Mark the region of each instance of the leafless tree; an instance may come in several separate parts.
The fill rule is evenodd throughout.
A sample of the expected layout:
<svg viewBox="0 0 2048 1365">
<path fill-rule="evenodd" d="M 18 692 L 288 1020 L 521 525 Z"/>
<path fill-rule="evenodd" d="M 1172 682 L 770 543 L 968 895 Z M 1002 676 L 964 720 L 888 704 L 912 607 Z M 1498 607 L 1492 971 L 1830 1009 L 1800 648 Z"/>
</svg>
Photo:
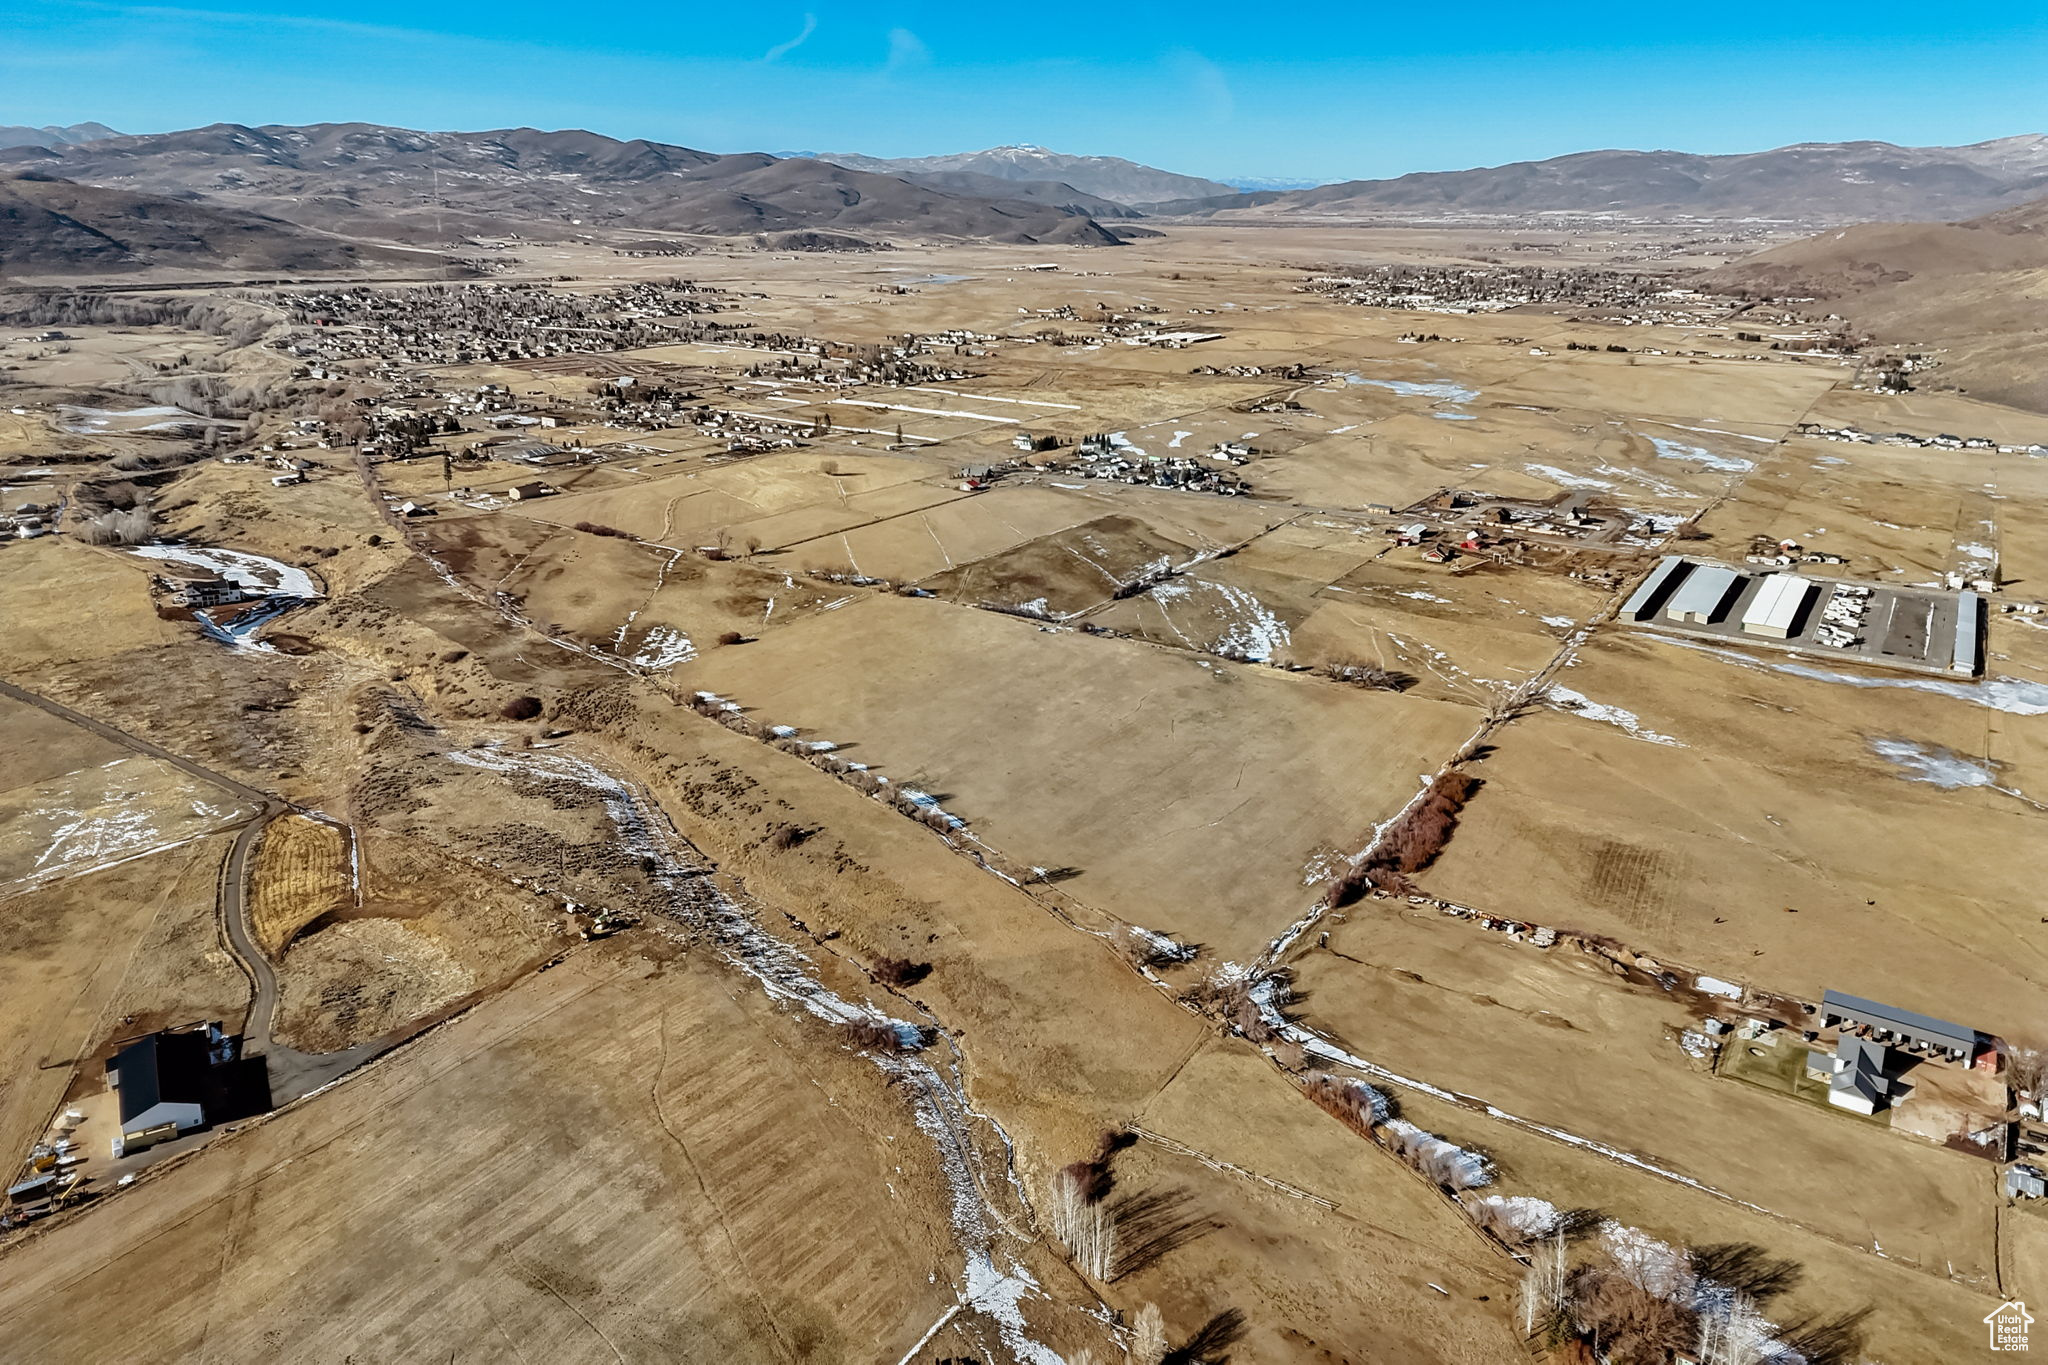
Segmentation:
<svg viewBox="0 0 2048 1365">
<path fill-rule="evenodd" d="M 1163 1316 L 1156 1303 L 1147 1302 L 1136 1316 L 1128 1357 L 1130 1365 L 1161 1365 L 1168 1351 L 1168 1344 Z"/>
<path fill-rule="evenodd" d="M 1049 1205 L 1054 1235 L 1066 1248 L 1074 1266 L 1101 1284 L 1109 1281 L 1117 1259 L 1116 1226 L 1108 1207 L 1099 1198 L 1092 1199 L 1088 1179 L 1069 1165 L 1054 1174 Z"/>
<path fill-rule="evenodd" d="M 2035 1097 L 2041 1094 L 2044 1082 L 2048 1080 L 2048 1053 L 2039 1048 L 2015 1045 L 2007 1053 L 2007 1076 L 2010 1087 L 2024 1097 Z"/>
<path fill-rule="evenodd" d="M 1563 1320 L 1565 1312 L 1568 1259 L 1563 1235 L 1560 1231 L 1538 1247 L 1532 1256 L 1520 1288 L 1520 1320 L 1525 1336 L 1553 1335 Z"/>
<path fill-rule="evenodd" d="M 1703 1314 L 1700 1323 L 1700 1337 L 1695 1352 L 1701 1365 L 1762 1365 L 1769 1336 L 1767 1323 L 1756 1310 L 1754 1302 L 1746 1295 L 1738 1292 L 1732 1295 L 1724 1312 L 1716 1311 Z"/>
</svg>

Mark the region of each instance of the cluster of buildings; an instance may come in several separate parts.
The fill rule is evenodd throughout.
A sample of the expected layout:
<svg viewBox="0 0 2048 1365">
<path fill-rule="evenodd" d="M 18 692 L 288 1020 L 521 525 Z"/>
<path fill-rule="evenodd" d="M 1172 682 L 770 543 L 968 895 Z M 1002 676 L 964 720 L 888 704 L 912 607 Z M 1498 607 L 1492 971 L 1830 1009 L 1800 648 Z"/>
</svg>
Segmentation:
<svg viewBox="0 0 2048 1365">
<path fill-rule="evenodd" d="M 30 503 L 19 504 L 12 512 L 0 515 L 0 539 L 34 539 L 50 533 L 59 509 L 55 504 Z"/>
<path fill-rule="evenodd" d="M 1897 1080 L 1899 1057 L 1943 1062 L 1969 1067 L 1997 1067 L 1995 1041 L 1972 1028 L 1828 989 L 1824 994 L 1818 1018 L 1821 1030 L 1834 1030 L 1838 1038 L 1832 1050 L 1820 1045 L 1809 1050 L 1806 1066 L 1808 1076 L 1827 1082 L 1829 1105 L 1870 1116 L 1903 1100 L 1909 1089 Z"/>
<path fill-rule="evenodd" d="M 1245 496 L 1251 488 L 1242 477 L 1192 456 L 1147 454 L 1109 434 L 1086 437 L 1076 446 L 1073 459 L 1046 461 L 1037 467 L 1049 472 L 1073 472 L 1081 477 L 1224 496 Z M 1215 458 L 1233 464 L 1247 463 L 1251 453 L 1250 447 L 1228 442 L 1230 454 L 1221 445 Z"/>
<path fill-rule="evenodd" d="M 725 336 L 741 326 L 707 321 L 703 316 L 736 306 L 725 291 L 680 280 L 626 285 L 593 293 L 571 293 L 539 284 L 507 283 L 436 285 L 396 289 L 363 287 L 279 294 L 276 298 L 293 322 L 307 329 L 282 348 L 313 367 L 348 361 L 372 361 L 383 367 L 498 362 L 575 353 L 608 352 Z"/>
<path fill-rule="evenodd" d="M 1748 573 L 1731 567 L 1674 555 L 1665 556 L 1622 605 L 1621 621 L 1794 647 L 1811 646 L 1874 663 L 1974 676 L 1982 670 L 1983 598 L 1975 592 L 1937 592 L 1816 579 L 1786 572 Z"/>
<path fill-rule="evenodd" d="M 1902 432 L 1873 433 L 1850 427 L 1840 427 L 1803 421 L 1795 429 L 1795 434 L 1805 438 L 1847 443 L 1880 445 L 1893 447 L 1983 451 L 2039 457 L 2048 456 L 2048 445 L 2003 443 L 1987 437 L 1961 437 L 1949 434 L 1922 437 Z"/>
<path fill-rule="evenodd" d="M 1490 314 L 1528 305 L 1569 305 L 1598 309 L 1612 315 L 1609 320 L 1636 324 L 1693 324 L 1721 319 L 1732 310 L 1733 301 L 1671 287 L 1667 279 L 1598 267 L 1384 265 L 1363 270 L 1349 269 L 1312 275 L 1298 290 L 1323 295 L 1354 305 L 1448 314 Z"/>
</svg>

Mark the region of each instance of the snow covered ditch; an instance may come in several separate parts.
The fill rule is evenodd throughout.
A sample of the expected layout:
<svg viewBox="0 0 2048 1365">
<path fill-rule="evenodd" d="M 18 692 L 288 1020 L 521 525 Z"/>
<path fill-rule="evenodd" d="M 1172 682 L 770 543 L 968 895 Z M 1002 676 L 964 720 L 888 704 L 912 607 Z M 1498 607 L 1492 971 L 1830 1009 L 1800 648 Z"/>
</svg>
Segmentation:
<svg viewBox="0 0 2048 1365">
<path fill-rule="evenodd" d="M 2018 716 L 2048 715 L 2048 684 L 2031 680 L 1996 676 L 1973 682 L 1926 677 L 1882 677 L 1851 674 L 1801 662 L 1761 660 L 1701 642 L 1661 636 L 1654 637 L 1662 643 L 1695 650 L 1736 666 L 1862 688 L 1896 688 L 1928 692 L 1956 698 L 1984 708 Z"/>
<path fill-rule="evenodd" d="M 131 547 L 130 553 L 158 561 L 180 563 L 210 571 L 254 594 L 270 597 L 288 597 L 308 601 L 321 599 L 325 595 L 308 571 L 262 555 L 217 547 L 182 544 L 153 544 Z"/>
<path fill-rule="evenodd" d="M 569 782 L 588 790 L 603 804 L 619 846 L 653 869 L 649 879 L 669 897 L 669 917 L 709 940 L 725 964 L 754 981 L 771 998 L 799 1009 L 831 1025 L 880 1024 L 894 1029 L 906 1047 L 901 1053 L 867 1052 L 870 1062 L 909 1096 L 916 1125 L 932 1144 L 948 1191 L 951 1221 L 965 1268 L 955 1291 L 961 1305 L 991 1324 L 1005 1354 L 1028 1365 L 1062 1365 L 1061 1355 L 1031 1338 L 1021 1305 L 1041 1288 L 1016 1258 L 1002 1252 L 999 1214 L 986 1190 L 1005 1187 L 1019 1206 L 1028 1206 L 1013 1167 L 1013 1147 L 1000 1125 L 968 1103 L 956 1056 L 941 1070 L 921 1048 L 926 1032 L 919 1024 L 894 1018 L 873 1003 L 848 1001 L 822 983 L 817 965 L 799 949 L 761 928 L 747 910 L 703 878 L 693 853 L 627 783 L 587 760 L 560 750 L 526 751 L 480 746 L 446 753 L 450 762 L 488 771 Z M 970 1134 L 984 1124 L 1003 1152 L 1000 1168 L 994 1171 Z"/>
</svg>

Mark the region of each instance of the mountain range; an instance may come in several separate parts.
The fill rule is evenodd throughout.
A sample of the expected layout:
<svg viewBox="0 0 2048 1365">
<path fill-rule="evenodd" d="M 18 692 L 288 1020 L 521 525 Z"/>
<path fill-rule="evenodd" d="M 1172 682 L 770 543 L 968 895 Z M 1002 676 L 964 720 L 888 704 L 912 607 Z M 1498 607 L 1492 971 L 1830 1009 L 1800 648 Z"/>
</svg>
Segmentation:
<svg viewBox="0 0 2048 1365">
<path fill-rule="evenodd" d="M 1460 214 L 1508 216 L 1547 213 L 1846 221 L 1965 217 L 2048 196 L 2048 136 L 2033 134 L 1950 148 L 1910 148 L 1872 141 L 1802 144 L 1749 154 L 1707 155 L 1667 151 L 1606 150 L 1462 171 L 1417 172 L 1390 179 L 1348 181 L 1305 190 L 1210 197 L 1148 205 L 1151 212 L 1208 215 L 1351 217 Z"/>
<path fill-rule="evenodd" d="M 1235 187 L 1221 182 L 1169 172 L 1115 157 L 1069 155 L 1024 143 L 977 151 L 924 157 L 887 159 L 848 153 L 802 153 L 846 168 L 918 179 L 964 173 L 1000 181 L 1052 183 L 1069 186 L 1083 194 L 1129 206 L 1168 201 L 1232 195 Z"/>
<path fill-rule="evenodd" d="M 37 146 L 44 147 L 74 144 L 121 136 L 117 131 L 97 122 L 84 122 L 72 125 L 35 127 L 0 125 L 0 149 L 18 146 Z"/>
<path fill-rule="evenodd" d="M 734 236 L 811 230 L 977 238 L 1004 242 L 1115 245 L 1120 239 L 1089 216 L 1085 199 L 1069 205 L 1005 189 L 999 197 L 809 160 L 754 154 L 721 155 L 645 140 L 622 141 L 583 131 L 424 132 L 360 123 L 300 126 L 216 124 L 199 129 L 0 151 L 0 172 L 35 169 L 78 182 L 163 195 L 192 196 L 329 232 L 388 241 L 441 244 L 478 234 L 569 238 L 617 228 Z"/>
</svg>

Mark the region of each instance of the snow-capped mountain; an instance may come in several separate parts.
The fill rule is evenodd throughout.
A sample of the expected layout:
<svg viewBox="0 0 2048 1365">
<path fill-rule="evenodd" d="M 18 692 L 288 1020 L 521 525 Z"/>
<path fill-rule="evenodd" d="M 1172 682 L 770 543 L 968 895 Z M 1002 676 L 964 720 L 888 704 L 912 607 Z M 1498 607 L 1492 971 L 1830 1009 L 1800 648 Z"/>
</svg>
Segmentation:
<svg viewBox="0 0 2048 1365">
<path fill-rule="evenodd" d="M 850 169 L 897 175 L 968 173 L 1014 181 L 1061 183 L 1085 194 L 1125 204 L 1142 204 L 1184 199 L 1198 199 L 1234 193 L 1232 187 L 1216 181 L 1169 172 L 1115 157 L 1070 155 L 1029 144 L 1017 144 L 978 151 L 916 158 L 878 158 L 852 153 L 791 153 L 810 156 Z"/>
</svg>

